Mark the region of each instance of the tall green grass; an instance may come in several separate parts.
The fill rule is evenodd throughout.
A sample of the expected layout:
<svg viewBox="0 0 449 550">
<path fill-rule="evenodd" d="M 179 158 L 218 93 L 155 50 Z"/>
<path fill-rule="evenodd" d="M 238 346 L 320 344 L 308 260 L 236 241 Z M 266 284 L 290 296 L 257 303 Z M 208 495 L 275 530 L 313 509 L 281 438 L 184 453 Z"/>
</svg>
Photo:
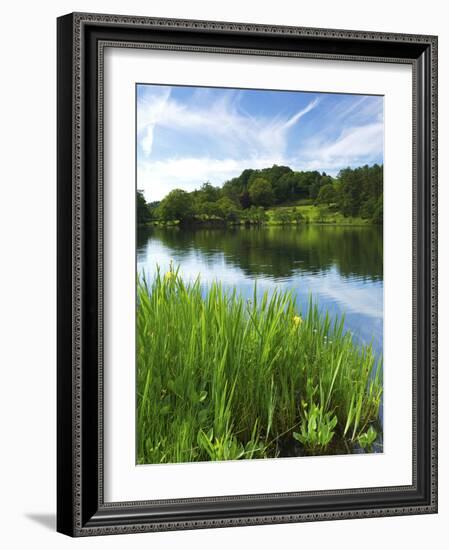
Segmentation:
<svg viewBox="0 0 449 550">
<path fill-rule="evenodd" d="M 144 279 L 138 282 L 137 331 L 137 437 L 138 463 L 158 463 L 325 454 L 346 453 L 362 448 L 369 451 L 379 430 L 378 418 L 382 392 L 381 367 L 370 346 L 363 347 L 355 345 L 349 333 L 344 331 L 344 319 L 333 320 L 327 315 L 321 315 L 311 300 L 306 315 L 300 315 L 291 292 L 258 295 L 255 285 L 253 300 L 246 300 L 235 291 L 226 293 L 220 284 L 211 284 L 204 298 L 199 280 L 192 284 L 185 284 L 177 271 L 172 270 L 164 275 L 158 273 L 150 286 Z"/>
</svg>

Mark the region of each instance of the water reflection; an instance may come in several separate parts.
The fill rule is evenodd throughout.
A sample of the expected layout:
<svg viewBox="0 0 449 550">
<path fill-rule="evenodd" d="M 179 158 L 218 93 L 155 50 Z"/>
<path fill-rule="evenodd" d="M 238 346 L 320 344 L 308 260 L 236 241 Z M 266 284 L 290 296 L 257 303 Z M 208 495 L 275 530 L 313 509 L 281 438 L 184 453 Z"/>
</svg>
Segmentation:
<svg viewBox="0 0 449 550">
<path fill-rule="evenodd" d="M 175 228 L 154 228 L 138 232 L 137 264 L 139 272 L 144 272 L 150 281 L 158 264 L 163 272 L 168 269 L 171 261 L 180 266 L 180 272 L 185 279 L 194 280 L 200 274 L 204 288 L 214 281 L 221 281 L 225 287 L 235 287 L 248 298 L 252 295 L 255 279 L 261 292 L 277 288 L 294 290 L 300 309 L 305 309 L 310 293 L 320 306 L 335 315 L 345 314 L 347 328 L 353 333 L 356 340 L 373 344 L 377 352 L 382 353 L 383 309 L 383 243 L 381 230 L 375 227 L 360 227 L 304 225 L 300 226 L 275 226 L 255 228 L 199 229 Z"/>
</svg>

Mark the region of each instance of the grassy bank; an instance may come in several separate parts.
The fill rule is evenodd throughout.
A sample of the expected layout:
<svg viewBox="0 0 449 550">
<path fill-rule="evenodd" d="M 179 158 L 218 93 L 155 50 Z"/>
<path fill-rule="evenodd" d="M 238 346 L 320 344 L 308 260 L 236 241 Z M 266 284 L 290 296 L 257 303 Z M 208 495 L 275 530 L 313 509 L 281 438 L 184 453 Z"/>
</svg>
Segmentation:
<svg viewBox="0 0 449 550">
<path fill-rule="evenodd" d="M 149 286 L 143 281 L 138 288 L 137 333 L 137 435 L 138 463 L 179 462 L 344 453 L 360 448 L 370 451 L 379 429 L 377 424 L 382 391 L 381 368 L 376 368 L 376 359 L 370 347 L 357 347 L 344 329 L 344 320 L 332 322 L 328 316 L 320 316 L 317 307 L 311 304 L 306 315 L 301 315 L 291 294 L 276 292 L 270 297 L 257 295 L 256 288 L 252 301 L 245 300 L 236 293 L 227 293 L 217 284 L 210 287 L 204 299 L 199 282 L 187 286 L 175 270 L 159 276 Z"/>
<path fill-rule="evenodd" d="M 262 225 L 287 225 L 310 224 L 322 224 L 345 225 L 362 226 L 373 225 L 372 220 L 351 216 L 345 216 L 334 207 L 330 206 L 317 206 L 307 201 L 305 203 L 282 205 L 276 206 L 268 209 L 258 208 L 253 210 L 241 211 L 239 216 L 227 219 L 214 216 L 209 216 L 203 215 L 181 222 L 187 225 L 204 227 L 227 226 Z M 156 226 L 169 227 L 181 224 L 180 220 L 154 220 L 140 225 L 143 226 Z"/>
<path fill-rule="evenodd" d="M 267 210 L 268 220 L 268 224 L 274 225 L 278 224 L 299 223 L 314 223 L 344 225 L 369 225 L 373 224 L 370 220 L 352 216 L 345 216 L 335 208 L 323 205 L 317 206 L 313 204 L 296 204 L 298 205 L 278 206 L 271 209 Z M 299 222 L 295 221 L 299 218 Z"/>
</svg>

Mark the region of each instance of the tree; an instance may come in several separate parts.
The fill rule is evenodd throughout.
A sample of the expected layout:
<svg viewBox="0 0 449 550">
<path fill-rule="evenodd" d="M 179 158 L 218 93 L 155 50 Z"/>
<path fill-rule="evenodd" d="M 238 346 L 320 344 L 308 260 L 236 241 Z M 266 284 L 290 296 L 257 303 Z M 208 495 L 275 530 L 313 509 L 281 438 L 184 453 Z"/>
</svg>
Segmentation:
<svg viewBox="0 0 449 550">
<path fill-rule="evenodd" d="M 274 221 L 278 223 L 283 225 L 285 224 L 298 223 L 303 220 L 302 215 L 294 208 L 289 209 L 287 208 L 279 208 L 274 210 L 273 217 Z"/>
<path fill-rule="evenodd" d="M 248 222 L 252 224 L 262 224 L 266 222 L 268 218 L 266 213 L 264 209 L 260 207 L 251 206 L 248 210 L 243 211 L 244 215 L 244 219 Z"/>
<path fill-rule="evenodd" d="M 299 178 L 297 173 L 291 171 L 286 173 L 279 178 L 274 186 L 274 192 L 277 202 L 280 203 L 296 198 L 298 196 L 299 182 L 300 184 Z"/>
<path fill-rule="evenodd" d="M 319 207 L 318 210 L 318 219 L 320 222 L 324 222 L 326 217 L 327 212 L 325 208 L 321 207 Z"/>
<path fill-rule="evenodd" d="M 194 214 L 193 198 L 186 191 L 179 189 L 175 189 L 168 194 L 161 202 L 158 208 L 158 213 L 161 218 L 166 221 L 171 221 L 178 220 L 182 222 L 193 218 Z"/>
<path fill-rule="evenodd" d="M 220 217 L 226 220 L 230 221 L 234 221 L 238 220 L 240 210 L 236 204 L 229 197 L 223 197 L 216 203 Z"/>
<path fill-rule="evenodd" d="M 161 203 L 146 204 L 143 194 L 139 191 L 137 197 L 138 223 L 145 224 L 156 214 L 160 219 L 168 221 L 178 220 L 182 222 L 195 217 L 199 220 L 215 219 L 232 220 L 243 219 L 251 223 L 265 223 L 260 211 L 247 213 L 251 208 L 258 207 L 262 210 L 274 204 L 286 206 L 294 205 L 299 200 L 337 209 L 345 216 L 358 216 L 376 223 L 382 223 L 383 165 L 376 165 L 342 169 L 337 178 L 315 171 L 293 171 L 288 167 L 275 165 L 269 168 L 259 169 L 246 169 L 238 176 L 226 181 L 221 188 L 206 181 L 200 188 L 190 193 L 177 189 L 168 194 Z M 282 208 L 282 212 L 273 212 L 272 217 L 279 223 L 292 223 L 302 221 L 293 210 L 289 212 Z"/>
<path fill-rule="evenodd" d="M 206 201 L 208 202 L 203 202 L 197 212 L 201 215 L 209 217 L 220 217 L 221 212 L 220 210 L 217 202 L 212 202 Z"/>
<path fill-rule="evenodd" d="M 150 206 L 146 202 L 144 196 L 143 191 L 137 189 L 136 200 L 136 205 L 137 225 L 144 225 L 151 221 L 152 217 L 152 212 Z"/>
<path fill-rule="evenodd" d="M 245 209 L 249 208 L 251 205 L 251 200 L 248 191 L 244 190 L 239 196 L 239 201 L 242 208 Z"/>
<path fill-rule="evenodd" d="M 217 187 L 213 186 L 210 182 L 205 182 L 201 187 L 199 191 L 199 192 L 203 198 L 207 201 L 211 202 L 215 202 L 219 200 L 221 196 L 221 191 L 219 187 Z"/>
<path fill-rule="evenodd" d="M 361 201 L 361 190 L 362 188 L 359 176 L 356 170 L 352 170 L 350 167 L 339 171 L 339 183 L 338 206 L 344 216 L 356 216 L 359 212 Z"/>
<path fill-rule="evenodd" d="M 321 187 L 316 200 L 316 204 L 325 204 L 329 205 L 337 201 L 337 195 L 336 191 L 334 187 L 331 183 L 327 183 Z"/>
<path fill-rule="evenodd" d="M 252 169 L 245 169 L 241 174 L 241 175 L 225 182 L 223 185 L 222 190 L 223 195 L 229 197 L 230 199 L 235 201 L 239 199 L 239 196 L 247 190 L 249 183 L 250 179 L 258 172 Z"/>
<path fill-rule="evenodd" d="M 371 219 L 373 223 L 378 224 L 382 224 L 383 222 L 383 194 L 381 194 L 377 202 Z"/>
<path fill-rule="evenodd" d="M 273 188 L 279 179 L 285 175 L 293 173 L 290 167 L 284 166 L 280 166 L 275 164 L 271 167 L 260 170 L 260 176 L 268 180 L 272 184 Z"/>
<path fill-rule="evenodd" d="M 320 190 L 322 183 L 322 179 L 319 173 L 319 172 L 314 171 L 316 172 L 308 172 L 307 175 L 307 179 L 306 179 L 309 189 L 309 194 L 310 198 L 316 199 Z"/>
<path fill-rule="evenodd" d="M 271 183 L 268 180 L 261 177 L 253 179 L 248 189 L 249 195 L 252 203 L 257 206 L 268 206 L 274 203 L 274 196 Z"/>
<path fill-rule="evenodd" d="M 373 219 L 376 213 L 376 219 L 380 220 L 382 207 L 378 201 L 381 200 L 383 189 L 383 170 L 382 166 L 376 164 L 370 167 L 366 165 L 355 169 L 347 168 L 340 171 L 338 178 L 338 207 L 345 216 L 360 216 L 367 219 Z"/>
</svg>

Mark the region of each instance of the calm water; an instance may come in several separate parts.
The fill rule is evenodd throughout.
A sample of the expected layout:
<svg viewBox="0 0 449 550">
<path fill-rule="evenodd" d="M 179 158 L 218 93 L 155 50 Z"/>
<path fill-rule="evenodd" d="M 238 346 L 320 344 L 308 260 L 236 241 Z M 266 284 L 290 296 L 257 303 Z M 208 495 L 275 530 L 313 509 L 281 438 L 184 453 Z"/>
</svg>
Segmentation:
<svg viewBox="0 0 449 550">
<path fill-rule="evenodd" d="M 158 264 L 164 274 L 169 268 L 170 262 L 180 266 L 180 272 L 184 279 L 194 281 L 199 273 L 206 292 L 207 285 L 218 280 L 227 288 L 235 287 L 248 298 L 252 298 L 254 283 L 257 279 L 258 290 L 272 292 L 275 288 L 294 290 L 299 308 L 305 311 L 310 293 L 323 310 L 327 310 L 333 315 L 345 314 L 347 328 L 358 342 L 372 343 L 377 353 L 382 353 L 383 313 L 383 246 L 381 229 L 374 227 L 362 227 L 305 225 L 252 228 L 203 229 L 155 228 L 139 232 L 137 254 L 138 272 L 144 272 L 149 281 L 153 278 Z"/>
</svg>

